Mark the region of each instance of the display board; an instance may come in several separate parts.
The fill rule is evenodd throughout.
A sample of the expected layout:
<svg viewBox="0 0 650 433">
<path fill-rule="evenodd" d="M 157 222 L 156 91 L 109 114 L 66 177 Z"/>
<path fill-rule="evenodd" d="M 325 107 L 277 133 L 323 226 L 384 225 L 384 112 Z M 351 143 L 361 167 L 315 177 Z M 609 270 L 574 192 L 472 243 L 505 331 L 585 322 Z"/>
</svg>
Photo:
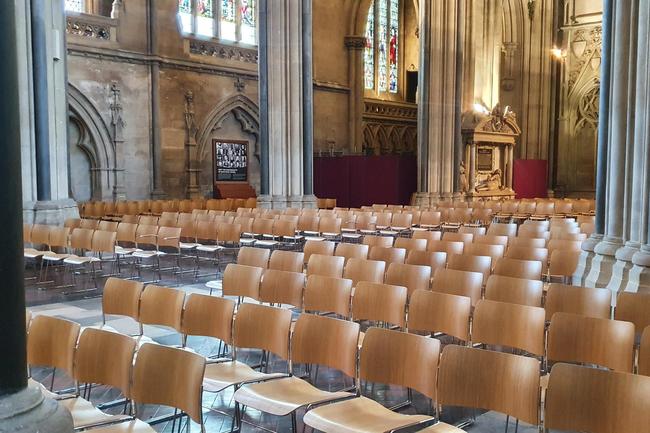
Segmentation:
<svg viewBox="0 0 650 433">
<path fill-rule="evenodd" d="M 213 139 L 213 155 L 214 177 L 214 182 L 248 182 L 248 142 L 231 140 Z"/>
</svg>

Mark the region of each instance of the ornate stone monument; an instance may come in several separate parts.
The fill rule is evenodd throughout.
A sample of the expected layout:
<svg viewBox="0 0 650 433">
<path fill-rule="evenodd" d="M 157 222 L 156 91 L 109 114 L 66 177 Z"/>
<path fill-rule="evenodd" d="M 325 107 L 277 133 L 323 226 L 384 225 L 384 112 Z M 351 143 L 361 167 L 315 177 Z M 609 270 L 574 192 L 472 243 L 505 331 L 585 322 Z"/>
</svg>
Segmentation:
<svg viewBox="0 0 650 433">
<path fill-rule="evenodd" d="M 490 113 L 483 113 L 475 111 L 463 115 L 462 126 L 462 134 L 465 150 L 460 169 L 460 190 L 469 200 L 488 199 L 500 199 L 515 198 L 515 193 L 512 188 L 513 182 L 513 150 L 521 131 L 516 122 L 516 115 L 507 107 L 503 110 L 498 103 Z"/>
</svg>

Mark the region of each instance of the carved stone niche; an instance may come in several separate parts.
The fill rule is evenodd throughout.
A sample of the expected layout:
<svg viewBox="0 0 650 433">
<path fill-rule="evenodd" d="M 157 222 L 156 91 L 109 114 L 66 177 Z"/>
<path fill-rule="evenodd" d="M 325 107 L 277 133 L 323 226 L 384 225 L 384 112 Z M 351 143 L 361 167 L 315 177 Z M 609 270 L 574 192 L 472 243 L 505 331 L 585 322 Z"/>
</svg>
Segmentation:
<svg viewBox="0 0 650 433">
<path fill-rule="evenodd" d="M 473 112 L 465 113 L 462 120 L 462 136 L 465 149 L 464 158 L 461 164 L 460 173 L 461 192 L 470 200 L 489 199 L 500 199 L 515 198 L 513 187 L 513 152 L 517 137 L 521 134 L 514 112 L 510 111 L 508 106 L 503 111 L 498 103 L 490 113 Z"/>
</svg>

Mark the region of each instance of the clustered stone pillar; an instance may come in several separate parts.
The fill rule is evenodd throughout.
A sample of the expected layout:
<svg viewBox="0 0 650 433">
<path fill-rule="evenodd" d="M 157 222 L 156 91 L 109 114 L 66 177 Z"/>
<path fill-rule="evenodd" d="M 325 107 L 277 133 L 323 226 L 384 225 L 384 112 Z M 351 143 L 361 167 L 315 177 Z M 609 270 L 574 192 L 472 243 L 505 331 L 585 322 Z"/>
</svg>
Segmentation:
<svg viewBox="0 0 650 433">
<path fill-rule="evenodd" d="M 418 89 L 418 192 L 416 196 L 417 204 L 426 206 L 440 198 L 449 198 L 454 195 L 455 179 L 458 168 L 454 163 L 459 160 L 460 126 L 460 83 L 462 79 L 462 27 L 463 3 L 455 0 L 420 1 L 420 56 L 421 60 Z"/>
<path fill-rule="evenodd" d="M 650 122 L 650 107 L 647 102 L 650 95 L 650 63 L 649 59 L 650 49 L 650 5 L 641 0 L 627 2 L 605 2 L 606 19 L 612 19 L 604 29 L 605 38 L 616 33 L 610 53 L 612 61 L 606 83 L 610 85 L 608 108 L 601 112 L 601 119 L 605 116 L 607 132 L 606 141 L 606 154 L 599 148 L 599 163 L 606 161 L 606 182 L 601 175 L 602 170 L 599 165 L 597 212 L 602 212 L 597 223 L 597 230 L 602 229 L 603 237 L 594 247 L 594 256 L 584 284 L 590 287 L 606 287 L 615 293 L 625 290 L 634 292 L 650 290 L 648 275 L 650 254 L 648 246 L 648 215 L 650 204 L 650 172 L 649 168 L 650 144 L 648 129 Z M 604 189 L 604 205 L 600 196 Z M 606 14 L 611 6 L 611 17 Z M 585 247 L 589 247 L 592 242 L 586 242 Z"/>
<path fill-rule="evenodd" d="M 0 15 L 0 51 L 3 61 L 0 65 L 0 86 L 3 96 L 0 102 L 0 116 L 3 133 L 0 138 L 3 155 L 0 159 L 0 171 L 6 179 L 0 186 L 0 200 L 3 204 L 3 209 L 0 213 L 0 224 L 3 229 L 0 233 L 0 277 L 3 283 L 3 300 L 0 304 L 0 346 L 4 349 L 0 361 L 0 432 L 25 433 L 73 432 L 73 427 L 71 415 L 53 400 L 45 399 L 38 387 L 27 387 L 25 310 L 22 250 L 23 246 L 22 229 L 21 146 L 20 121 L 21 114 L 18 90 L 19 86 L 15 2 L 8 2 Z"/>
<path fill-rule="evenodd" d="M 260 84 L 260 95 L 262 119 L 261 137 L 262 193 L 258 199 L 258 206 L 267 208 L 310 207 L 315 206 L 315 198 L 310 191 L 312 167 L 305 167 L 313 162 L 304 152 L 313 152 L 313 118 L 310 114 L 313 109 L 312 92 L 307 87 L 312 87 L 311 66 L 303 63 L 311 63 L 311 0 L 263 0 L 260 4 L 260 76 L 267 76 Z"/>
<path fill-rule="evenodd" d="M 363 123 L 364 101 L 364 90 L 365 86 L 363 82 L 364 77 L 363 56 L 364 49 L 367 43 L 365 36 L 345 36 L 345 45 L 349 52 L 349 74 L 350 84 L 349 107 L 349 128 L 350 144 L 349 149 L 352 154 L 356 154 L 361 153 L 363 145 Z"/>
</svg>

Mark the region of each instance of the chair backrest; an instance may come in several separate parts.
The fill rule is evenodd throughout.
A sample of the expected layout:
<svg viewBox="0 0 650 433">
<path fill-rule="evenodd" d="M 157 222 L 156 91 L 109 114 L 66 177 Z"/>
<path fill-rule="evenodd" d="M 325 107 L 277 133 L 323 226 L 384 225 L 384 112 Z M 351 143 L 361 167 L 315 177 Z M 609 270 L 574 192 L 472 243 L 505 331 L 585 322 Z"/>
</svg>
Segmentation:
<svg viewBox="0 0 650 433">
<path fill-rule="evenodd" d="M 307 275 L 318 275 L 341 278 L 343 274 L 344 265 L 345 261 L 344 257 L 316 254 L 312 254 L 307 265 Z"/>
<path fill-rule="evenodd" d="M 356 362 L 360 327 L 359 323 L 310 314 L 301 314 L 297 321 L 292 337 L 292 359 L 294 368 L 297 363 L 322 365 L 339 370 L 353 379 L 356 375 Z"/>
<path fill-rule="evenodd" d="M 485 299 L 495 301 L 538 307 L 542 307 L 542 300 L 544 284 L 541 280 L 532 280 L 495 275 L 491 275 L 487 281 L 485 291 Z"/>
<path fill-rule="evenodd" d="M 92 243 L 92 252 L 107 253 L 111 254 L 115 252 L 116 238 L 117 232 L 96 230 L 93 234 Z"/>
<path fill-rule="evenodd" d="M 340 218 L 332 217 L 321 217 L 319 223 L 319 227 L 318 229 L 320 233 L 337 234 L 341 233 L 341 223 L 342 223 Z"/>
<path fill-rule="evenodd" d="M 447 257 L 447 253 L 443 252 L 413 250 L 408 253 L 407 258 L 405 262 L 406 264 L 415 265 L 427 266 L 431 267 L 432 275 L 437 269 L 446 267 Z"/>
<path fill-rule="evenodd" d="M 146 343 L 139 348 L 134 367 L 132 393 L 132 399 L 138 403 L 164 405 L 180 409 L 188 415 L 196 422 L 203 425 L 202 416 L 202 386 L 206 360 L 203 356 L 189 351 L 150 343 Z"/>
<path fill-rule="evenodd" d="M 552 369 L 547 390 L 544 417 L 544 427 L 556 431 L 570 431 L 592 433 L 646 432 L 650 423 L 650 401 L 647 397 L 650 392 L 650 378 L 636 375 L 565 364 L 556 364 Z"/>
<path fill-rule="evenodd" d="M 92 242 L 94 231 L 95 230 L 91 229 L 77 228 L 72 231 L 70 238 L 70 247 L 76 250 L 81 250 L 88 251 L 92 250 Z"/>
<path fill-rule="evenodd" d="M 643 331 L 641 336 L 639 353 L 638 364 L 638 374 L 648 376 L 650 376 L 650 326 L 647 326 Z"/>
<path fill-rule="evenodd" d="M 472 243 L 474 235 L 470 233 L 452 232 L 445 232 L 442 236 L 442 241 L 453 242 L 462 242 L 466 246 Z"/>
<path fill-rule="evenodd" d="M 395 240 L 394 247 L 397 248 L 404 248 L 409 252 L 413 250 L 417 250 L 424 251 L 426 250 L 427 243 L 427 239 L 407 238 L 400 237 Z"/>
<path fill-rule="evenodd" d="M 468 297 L 428 291 L 422 290 L 417 290 L 411 296 L 409 304 L 408 319 L 408 325 L 409 331 L 424 331 L 432 334 L 441 332 L 459 339 L 464 342 L 469 341 L 469 324 L 471 312 L 471 299 Z"/>
<path fill-rule="evenodd" d="M 468 407 L 497 411 L 534 425 L 539 424 L 540 384 L 540 362 L 533 358 L 448 344 L 444 349 L 441 357 L 438 384 L 438 403 L 444 405 Z"/>
<path fill-rule="evenodd" d="M 487 227 L 479 227 L 463 226 L 459 228 L 458 233 L 465 234 L 472 234 L 473 236 L 474 237 L 480 235 L 485 235 L 487 231 Z M 476 209 L 474 212 L 477 213 Z"/>
<path fill-rule="evenodd" d="M 157 247 L 158 229 L 158 225 L 152 225 L 138 224 L 136 231 L 136 242 L 138 247 L 142 247 L 147 246 L 149 249 Z"/>
<path fill-rule="evenodd" d="M 359 369 L 359 376 L 362 381 L 395 385 L 415 390 L 435 401 L 437 380 L 438 362 L 440 355 L 440 344 L 439 340 L 402 332 L 372 327 L 366 332 L 360 352 Z"/>
<path fill-rule="evenodd" d="M 437 211 L 423 211 L 420 218 L 420 225 L 425 226 L 431 226 L 435 227 L 440 225 L 442 217 L 441 212 Z"/>
<path fill-rule="evenodd" d="M 52 227 L 50 230 L 48 245 L 50 249 L 55 248 L 67 248 L 69 245 L 69 237 L 70 229 L 66 227 Z"/>
<path fill-rule="evenodd" d="M 406 249 L 400 248 L 388 247 L 376 246 L 372 246 L 370 250 L 368 257 L 369 260 L 374 260 L 381 261 L 385 262 L 387 266 L 392 263 L 404 263 L 406 256 Z"/>
<path fill-rule="evenodd" d="M 299 218 L 298 222 L 297 229 L 301 231 L 318 232 L 319 226 L 319 222 L 320 218 L 316 215 L 312 214 L 307 214 L 303 213 Z"/>
<path fill-rule="evenodd" d="M 263 217 L 261 218 L 255 218 L 252 227 L 253 233 L 260 235 L 264 234 L 265 235 L 273 235 L 273 228 L 275 221 L 274 219 L 268 219 Z"/>
<path fill-rule="evenodd" d="M 552 282 L 548 288 L 545 304 L 546 314 L 546 320 L 551 320 L 552 316 L 557 312 L 571 313 L 586 316 L 606 319 L 610 318 L 611 301 L 612 293 L 609 289 L 590 288 L 571 286 Z"/>
<path fill-rule="evenodd" d="M 308 263 L 310 258 L 312 254 L 328 255 L 330 256 L 334 255 L 335 243 L 330 241 L 306 240 L 303 251 L 304 255 L 304 262 Z"/>
<path fill-rule="evenodd" d="M 125 280 L 113 277 L 109 277 L 106 282 L 103 290 L 102 303 L 102 311 L 104 316 L 109 314 L 114 315 L 126 316 L 138 321 L 139 317 L 140 298 L 144 287 L 142 282 L 130 280 Z"/>
<path fill-rule="evenodd" d="M 270 250 L 261 248 L 249 247 L 241 247 L 238 253 L 237 260 L 237 265 L 243 265 L 253 267 L 257 267 L 267 269 L 270 256 Z"/>
<path fill-rule="evenodd" d="M 238 223 L 220 223 L 216 225 L 216 230 L 218 242 L 221 244 L 233 244 L 237 245 L 240 241 L 241 235 L 243 231 L 242 225 Z"/>
<path fill-rule="evenodd" d="M 297 227 L 297 222 L 293 221 L 279 220 L 275 222 L 273 229 L 273 235 L 280 237 L 291 237 L 295 236 Z"/>
<path fill-rule="evenodd" d="M 508 236 L 487 234 L 485 235 L 475 235 L 473 241 L 474 245 L 484 244 L 491 245 L 502 245 L 504 248 L 508 246 L 509 240 Z"/>
<path fill-rule="evenodd" d="M 352 298 L 352 314 L 353 320 L 368 320 L 378 322 L 384 322 L 404 328 L 405 324 L 405 314 L 407 299 L 407 287 L 361 281 L 355 287 L 354 295 Z"/>
<path fill-rule="evenodd" d="M 64 222 L 64 227 L 72 229 L 77 228 L 79 227 L 81 223 L 81 219 L 77 218 L 66 218 Z"/>
<path fill-rule="evenodd" d="M 307 279 L 306 286 L 304 292 L 304 308 L 306 311 L 321 312 L 332 312 L 346 318 L 350 317 L 350 305 L 352 289 L 352 281 L 348 279 L 338 278 L 319 275 L 310 275 Z"/>
<path fill-rule="evenodd" d="M 472 343 L 481 343 L 491 345 L 504 346 L 525 351 L 534 355 L 543 356 L 545 352 L 545 312 L 543 308 L 486 300 L 482 300 L 477 303 L 474 313 L 472 331 Z"/>
<path fill-rule="evenodd" d="M 232 326 L 236 304 L 233 300 L 224 298 L 193 293 L 187 296 L 182 319 L 181 332 L 186 336 L 190 335 L 194 336 L 213 337 L 221 340 L 226 344 L 232 344 Z"/>
<path fill-rule="evenodd" d="M 558 312 L 553 315 L 548 331 L 548 341 L 547 356 L 550 361 L 585 363 L 593 364 L 619 371 L 632 372 L 634 353 L 634 325 L 628 322 L 582 316 L 575 314 Z"/>
<path fill-rule="evenodd" d="M 369 251 L 369 245 L 364 245 L 345 243 L 339 243 L 336 247 L 334 255 L 344 257 L 346 263 L 350 258 L 363 259 L 367 259 Z"/>
<path fill-rule="evenodd" d="M 241 348 L 266 350 L 275 354 L 283 359 L 288 359 L 289 355 L 289 339 L 291 324 L 291 310 L 255 304 L 245 303 L 240 306 L 234 321 L 233 332 L 234 347 Z"/>
<path fill-rule="evenodd" d="M 181 321 L 185 296 L 185 292 L 180 290 L 153 285 L 147 285 L 144 289 L 141 296 L 139 316 L 139 320 L 142 324 L 167 326 L 181 332 Z"/>
<path fill-rule="evenodd" d="M 228 296 L 249 297 L 256 300 L 260 300 L 260 286 L 262 275 L 265 269 L 258 267 L 235 264 L 232 263 L 227 265 L 223 275 L 223 280 L 222 284 L 223 296 Z"/>
<path fill-rule="evenodd" d="M 412 265 L 397 263 L 391 263 L 388 267 L 385 278 L 386 285 L 387 284 L 406 287 L 408 292 L 409 298 L 413 292 L 420 289 L 425 290 L 429 290 L 431 277 L 431 267 L 427 266 Z"/>
<path fill-rule="evenodd" d="M 615 319 L 634 323 L 636 332 L 638 334 L 642 333 L 646 327 L 650 326 L 650 293 L 642 293 L 620 292 L 617 298 L 617 302 L 614 314 Z"/>
<path fill-rule="evenodd" d="M 135 245 L 136 241 L 137 224 L 132 223 L 120 222 L 118 226 L 117 231 L 116 242 L 127 242 L 130 244 Z"/>
<path fill-rule="evenodd" d="M 393 247 L 394 237 L 386 236 L 367 235 L 363 237 L 362 244 L 371 247 L 379 246 L 380 247 Z"/>
<path fill-rule="evenodd" d="M 481 297 L 481 291 L 483 278 L 483 274 L 475 272 L 462 271 L 449 269 L 438 269 L 434 274 L 432 285 L 432 291 L 469 297 L 472 301 L 474 307 Z"/>
<path fill-rule="evenodd" d="M 508 258 L 520 260 L 535 261 L 541 262 L 542 266 L 542 273 L 544 273 L 546 269 L 548 261 L 548 250 L 545 248 L 538 248 L 524 247 L 510 246 L 506 252 L 504 257 Z"/>
<path fill-rule="evenodd" d="M 489 256 L 484 256 L 461 254 L 463 255 L 451 254 L 448 259 L 448 269 L 481 273 L 483 277 L 482 280 L 482 284 L 485 283 L 490 275 L 492 266 L 492 258 Z"/>
<path fill-rule="evenodd" d="M 414 239 L 423 239 L 427 241 L 427 246 L 429 241 L 437 241 L 441 240 L 442 234 L 440 231 L 433 231 L 415 230 L 412 237 Z"/>
<path fill-rule="evenodd" d="M 547 240 L 545 238 L 541 238 L 529 237 L 531 238 L 523 237 L 516 237 L 511 239 L 509 243 L 510 247 L 523 248 L 521 247 L 534 248 L 545 248 L 547 244 Z"/>
<path fill-rule="evenodd" d="M 85 328 L 80 336 L 75 354 L 74 379 L 80 383 L 93 383 L 111 386 L 118 389 L 128 398 L 130 391 L 130 383 L 134 356 L 137 343 L 132 337 L 114 332 L 93 328 Z"/>
<path fill-rule="evenodd" d="M 429 241 L 427 245 L 427 251 L 438 251 L 445 252 L 449 255 L 454 254 L 462 254 L 464 249 L 464 243 L 457 241 L 444 241 Z"/>
<path fill-rule="evenodd" d="M 74 353 L 81 326 L 77 323 L 59 318 L 41 315 L 32 318 L 30 325 L 27 344 L 27 363 L 31 366 L 40 366 L 53 367 L 65 371 L 68 375 L 73 376 Z"/>
<path fill-rule="evenodd" d="M 85 229 L 94 230 L 96 229 L 99 223 L 99 220 L 89 219 L 81 219 L 81 221 L 79 225 L 79 228 Z"/>
<path fill-rule="evenodd" d="M 526 279 L 541 280 L 542 270 L 542 263 L 538 261 L 521 260 L 517 259 L 508 258 L 499 258 L 494 266 L 493 274 L 498 275 Z"/>
<path fill-rule="evenodd" d="M 302 272 L 304 265 L 304 254 L 300 252 L 276 250 L 271 253 L 269 264 L 269 269 L 292 272 Z"/>
<path fill-rule="evenodd" d="M 581 254 L 581 250 L 559 250 L 557 249 L 551 252 L 548 272 L 550 276 L 559 276 L 567 278 L 572 276 L 575 273 L 578 266 Z"/>
<path fill-rule="evenodd" d="M 354 258 L 350 258 L 345 266 L 343 277 L 351 279 L 353 282 L 353 286 L 356 286 L 358 282 L 363 281 L 381 283 L 384 281 L 384 276 L 386 263 L 382 261 L 366 260 Z"/>
<path fill-rule="evenodd" d="M 517 224 L 511 223 L 492 223 L 488 229 L 487 232 L 488 235 L 494 235 L 512 237 L 516 236 L 518 227 Z"/>
<path fill-rule="evenodd" d="M 505 250 L 505 245 L 486 244 L 482 244 L 472 243 L 473 244 L 466 245 L 464 249 L 464 255 L 483 256 L 488 256 L 492 258 L 491 263 L 492 267 L 495 264 L 496 260 L 503 257 Z"/>
<path fill-rule="evenodd" d="M 260 300 L 263 302 L 283 304 L 289 304 L 302 310 L 303 298 L 303 291 L 305 284 L 305 275 L 301 272 L 295 272 L 269 269 L 264 272 L 260 287 Z"/>
</svg>

